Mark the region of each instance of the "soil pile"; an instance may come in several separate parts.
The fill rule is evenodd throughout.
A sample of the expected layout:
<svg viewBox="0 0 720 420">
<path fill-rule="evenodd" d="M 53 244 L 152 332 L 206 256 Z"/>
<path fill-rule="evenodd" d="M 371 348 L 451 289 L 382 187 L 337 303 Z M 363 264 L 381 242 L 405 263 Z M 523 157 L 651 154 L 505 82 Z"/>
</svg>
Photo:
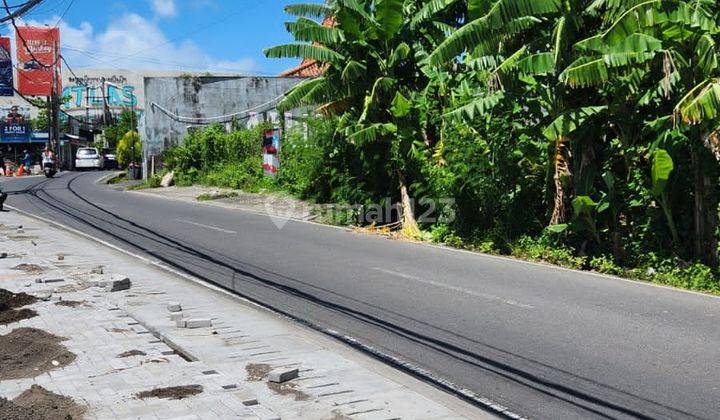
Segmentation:
<svg viewBox="0 0 720 420">
<path fill-rule="evenodd" d="M 76 356 L 59 343 L 65 339 L 38 329 L 30 328 L 18 328 L 0 338 L 0 380 L 30 378 L 57 368 L 70 364 Z"/>
<path fill-rule="evenodd" d="M 22 320 L 32 318 L 38 315 L 34 310 L 28 309 L 23 309 L 19 310 L 12 310 L 0 311 L 0 325 L 7 325 L 13 323 L 18 322 Z"/>
<path fill-rule="evenodd" d="M 259 364 L 251 363 L 246 365 L 247 378 L 245 379 L 248 381 L 259 381 L 263 380 L 273 368 L 268 364 Z"/>
<path fill-rule="evenodd" d="M 139 350 L 131 350 L 119 354 L 115 357 L 120 358 L 126 358 L 136 356 L 144 356 L 148 355 L 144 352 Z"/>
<path fill-rule="evenodd" d="M 10 420 L 56 420 L 61 419 L 68 420 L 81 419 L 85 408 L 75 403 L 72 398 L 65 396 L 55 394 L 37 385 L 33 385 L 29 390 L 27 390 L 11 401 L 0 397 L 0 418 Z"/>
<path fill-rule="evenodd" d="M 61 300 L 63 301 L 58 301 L 54 304 L 57 306 L 61 306 L 73 308 L 76 308 L 80 306 L 84 306 L 88 307 L 91 306 L 86 302 L 88 301 L 81 301 Z"/>
<path fill-rule="evenodd" d="M 140 399 L 155 398 L 180 400 L 190 396 L 197 395 L 203 392 L 203 387 L 200 385 L 187 385 L 185 386 L 179 386 L 162 388 L 158 388 L 148 391 L 143 391 L 135 395 Z"/>
<path fill-rule="evenodd" d="M 5 289 L 0 289 L 0 325 L 5 325 L 25 319 L 31 318 L 38 315 L 35 311 L 28 309 L 17 310 L 14 308 L 19 308 L 36 302 L 38 299 L 33 296 L 23 293 L 14 293 Z"/>
<path fill-rule="evenodd" d="M 35 264 L 31 264 L 23 263 L 11 268 L 14 270 L 23 271 L 29 274 L 40 274 L 44 272 L 44 269 L 40 266 Z"/>
<path fill-rule="evenodd" d="M 5 289 L 0 289 L 0 311 L 8 309 L 18 308 L 35 303 L 38 299 L 34 296 L 23 293 L 15 293 Z"/>
</svg>

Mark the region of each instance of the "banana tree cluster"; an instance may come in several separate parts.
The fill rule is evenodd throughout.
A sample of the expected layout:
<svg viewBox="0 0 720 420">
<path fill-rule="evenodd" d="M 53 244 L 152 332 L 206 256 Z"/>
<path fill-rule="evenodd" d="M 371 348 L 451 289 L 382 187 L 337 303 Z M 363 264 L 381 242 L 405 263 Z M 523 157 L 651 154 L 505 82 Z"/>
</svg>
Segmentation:
<svg viewBox="0 0 720 420">
<path fill-rule="evenodd" d="M 317 61 L 325 73 L 293 87 L 280 104 L 280 109 L 309 108 L 322 115 L 337 117 L 335 139 L 357 145 L 365 160 L 373 161 L 382 150 L 379 169 L 397 188 L 397 196 L 404 205 L 403 224 L 409 237 L 420 234 L 409 204 L 412 193 L 427 189 L 455 151 L 447 150 L 445 136 L 461 134 L 490 157 L 486 166 L 464 170 L 464 185 L 492 176 L 498 158 L 516 162 L 533 182 L 544 183 L 544 223 L 553 235 L 579 234 L 585 237 L 582 249 L 611 241 L 613 254 L 619 261 L 624 256 L 623 238 L 665 237 L 671 249 L 681 252 L 684 244 L 692 244 L 692 257 L 717 266 L 717 238 L 720 164 L 720 76 L 719 61 L 720 5 L 712 0 L 332 0 L 287 6 L 286 11 L 298 18 L 286 26 L 297 42 L 266 49 L 267 57 L 295 57 Z M 531 151 L 537 141 L 545 145 L 545 178 L 538 174 L 538 159 L 523 158 L 519 149 L 503 157 L 494 152 L 507 149 L 478 138 L 489 127 L 510 127 L 509 137 L 522 133 L 522 146 Z M 507 124 L 493 123 L 491 119 L 512 119 Z"/>
<path fill-rule="evenodd" d="M 413 214 L 407 187 L 412 170 L 409 162 L 413 143 L 425 134 L 415 104 L 429 80 L 425 64 L 428 53 L 453 29 L 452 23 L 457 22 L 459 0 L 409 0 L 332 0 L 325 4 L 313 3 L 292 5 L 285 8 L 287 13 L 298 16 L 297 20 L 286 24 L 287 29 L 298 42 L 265 49 L 266 56 L 275 58 L 292 57 L 316 60 L 325 69 L 322 76 L 302 82 L 290 91 L 279 105 L 280 110 L 312 106 L 318 114 L 338 116 L 339 120 L 337 130 L 343 140 L 359 144 L 383 142 L 388 145 L 385 170 L 389 172 L 387 178 L 398 183 L 403 212 L 403 232 L 410 237 L 418 237 L 420 232 Z"/>
</svg>

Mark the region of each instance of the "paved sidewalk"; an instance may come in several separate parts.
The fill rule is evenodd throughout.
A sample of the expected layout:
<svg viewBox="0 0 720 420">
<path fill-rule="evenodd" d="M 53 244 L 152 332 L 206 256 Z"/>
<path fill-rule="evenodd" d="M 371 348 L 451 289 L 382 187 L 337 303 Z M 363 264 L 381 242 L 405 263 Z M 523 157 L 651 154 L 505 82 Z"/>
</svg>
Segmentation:
<svg viewBox="0 0 720 420">
<path fill-rule="evenodd" d="M 67 339 L 59 343 L 76 356 L 67 364 L 52 359 L 52 364 L 40 366 L 23 377 L 5 375 L 0 366 L 0 396 L 12 400 L 35 384 L 59 395 L 69 396 L 85 408 L 85 418 L 145 418 L 360 419 L 414 419 L 485 418 L 490 416 L 434 388 L 386 366 L 334 340 L 225 293 L 184 279 L 99 244 L 15 213 L 0 213 L 0 252 L 9 254 L 0 260 L 0 288 L 38 296 L 42 300 L 24 307 L 37 312 L 37 316 L 0 326 L 0 337 L 24 327 L 32 327 Z M 139 392 L 189 385 L 195 391 L 178 399 L 138 397 Z M 280 384 L 267 382 L 270 370 L 298 368 L 299 378 Z M 129 290 L 110 292 L 96 284 L 127 277 L 133 282 Z M 210 327 L 181 328 L 171 316 L 189 323 L 211 323 Z M 181 303 L 182 312 L 169 312 L 169 302 Z M 39 284 L 36 279 L 52 282 Z"/>
</svg>

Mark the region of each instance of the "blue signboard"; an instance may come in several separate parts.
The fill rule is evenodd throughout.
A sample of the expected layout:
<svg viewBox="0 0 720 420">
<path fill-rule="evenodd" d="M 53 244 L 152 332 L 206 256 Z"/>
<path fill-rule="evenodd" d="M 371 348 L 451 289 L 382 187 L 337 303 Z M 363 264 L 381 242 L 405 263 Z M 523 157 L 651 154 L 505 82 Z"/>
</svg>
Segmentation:
<svg viewBox="0 0 720 420">
<path fill-rule="evenodd" d="M 30 125 L 26 123 L 9 123 L 5 122 L 0 125 L 1 128 L 0 133 L 0 142 L 5 143 L 29 143 L 31 140 L 31 135 L 32 131 Z"/>
</svg>

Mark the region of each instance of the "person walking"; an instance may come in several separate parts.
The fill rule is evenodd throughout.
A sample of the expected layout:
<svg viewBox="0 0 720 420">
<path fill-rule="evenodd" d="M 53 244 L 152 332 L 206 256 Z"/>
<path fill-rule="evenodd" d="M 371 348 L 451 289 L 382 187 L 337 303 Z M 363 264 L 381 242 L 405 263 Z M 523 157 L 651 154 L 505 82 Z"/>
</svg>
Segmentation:
<svg viewBox="0 0 720 420">
<path fill-rule="evenodd" d="M 24 163 L 26 173 L 29 175 L 31 174 L 31 157 L 28 151 L 29 150 L 24 150 L 23 153 L 23 165 Z"/>
</svg>

